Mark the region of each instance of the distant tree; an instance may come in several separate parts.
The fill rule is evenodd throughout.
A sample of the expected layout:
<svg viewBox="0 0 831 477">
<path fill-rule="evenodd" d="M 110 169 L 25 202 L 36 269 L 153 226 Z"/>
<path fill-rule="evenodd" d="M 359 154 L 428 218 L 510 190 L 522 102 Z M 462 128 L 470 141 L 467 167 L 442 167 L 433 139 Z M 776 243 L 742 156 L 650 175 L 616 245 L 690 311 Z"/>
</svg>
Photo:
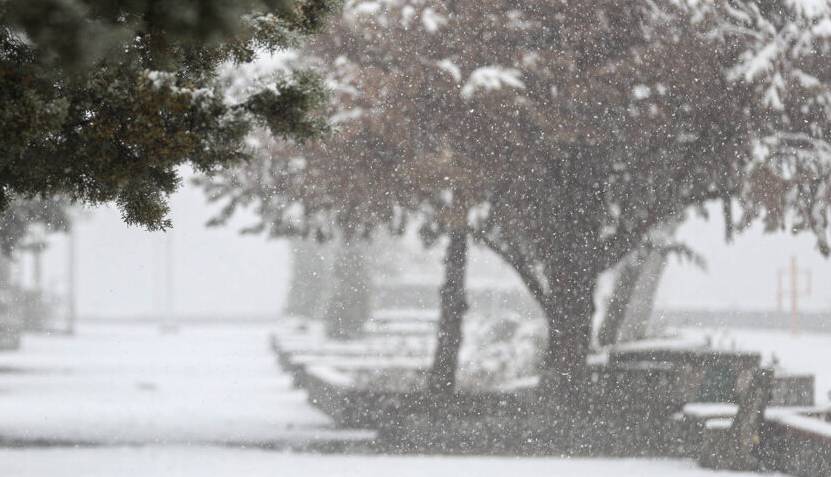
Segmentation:
<svg viewBox="0 0 831 477">
<path fill-rule="evenodd" d="M 13 198 L 7 207 L 0 212 L 0 252 L 7 257 L 11 255 L 25 239 L 35 225 L 42 226 L 48 232 L 66 232 L 71 225 L 70 218 L 68 212 L 69 205 L 65 199 L 58 197 L 52 197 L 43 199 L 31 199 Z"/>
<path fill-rule="evenodd" d="M 290 241 L 290 248 L 292 264 L 287 295 L 287 303 L 283 313 L 311 318 L 316 317 L 320 314 L 320 308 L 326 294 L 327 285 L 330 281 L 328 267 L 331 263 L 325 250 L 313 241 L 299 238 Z"/>
<path fill-rule="evenodd" d="M 337 100 L 330 115 L 330 121 L 337 129 L 337 134 L 314 144 L 272 143 L 260 148 L 263 154 L 246 168 L 227 171 L 201 181 L 211 200 L 226 200 L 226 205 L 213 223 L 224 223 L 238 207 L 252 204 L 262 220 L 248 230 L 266 231 L 273 236 L 306 236 L 322 241 L 336 239 L 346 245 L 367 240 L 379 229 L 384 229 L 396 236 L 405 230 L 414 212 L 422 219 L 421 235 L 426 244 L 435 243 L 443 234 L 449 237 L 445 262 L 447 275 L 440 292 L 442 307 L 437 357 L 430 380 L 431 388 L 440 393 L 452 389 L 461 336 L 461 318 L 467 308 L 464 289 L 468 241 L 466 217 L 468 208 L 465 189 L 467 182 L 460 169 L 449 160 L 446 148 L 422 155 L 418 150 L 420 130 L 401 131 L 396 122 L 374 110 L 375 96 L 359 94 L 351 82 L 352 65 L 332 59 L 330 77 Z M 331 286 L 354 291 L 365 289 L 358 282 L 339 284 L 336 277 Z M 406 159 L 400 171 L 389 171 L 392 160 Z M 380 88 L 394 92 L 379 74 Z M 341 306 L 333 309 L 340 312 L 358 308 Z M 398 118 L 404 118 L 409 113 L 401 108 Z M 355 157 L 356 161 L 346 161 L 344 157 Z M 348 322 L 355 319 L 343 316 Z M 356 274 L 352 281 L 363 275 Z"/>
<path fill-rule="evenodd" d="M 371 309 L 371 261 L 367 255 L 367 224 L 356 219 L 340 222 L 331 208 L 305 209 L 298 203 L 300 199 L 330 201 L 328 185 L 315 183 L 305 170 L 306 159 L 301 155 L 301 150 L 319 150 L 320 143 L 302 145 L 277 140 L 259 129 L 252 137 L 256 146 L 254 158 L 243 167 L 225 170 L 220 173 L 196 178 L 196 183 L 203 186 L 210 201 L 226 201 L 222 209 L 208 224 L 214 226 L 226 224 L 238 208 L 252 206 L 258 218 L 255 223 L 243 229 L 243 233 L 265 233 L 271 238 L 292 237 L 293 275 L 290 281 L 287 313 L 295 313 L 323 320 L 327 334 L 334 339 L 353 338 L 362 332 L 362 325 L 369 317 Z M 353 217 L 364 216 L 353 210 Z"/>
<path fill-rule="evenodd" d="M 372 296 L 370 270 L 370 260 L 368 256 L 369 246 L 366 240 L 356 237 L 342 237 L 334 246 L 334 259 L 332 264 L 330 287 L 322 317 L 324 321 L 327 336 L 337 339 L 349 339 L 359 337 L 363 332 L 363 325 L 370 317 Z"/>
<path fill-rule="evenodd" d="M 20 253 L 29 250 L 39 255 L 47 245 L 44 238 L 33 234 L 36 227 L 47 233 L 67 231 L 71 227 L 68 202 L 58 197 L 42 199 L 31 199 L 13 198 L 7 207 L 0 212 L 0 349 L 4 341 L 16 345 L 25 325 L 42 325 L 42 321 L 46 316 L 48 307 L 41 289 L 28 290 L 12 280 L 11 267 L 13 260 L 20 257 Z M 38 270 L 39 266 L 35 265 L 35 281 L 37 286 Z"/>
<path fill-rule="evenodd" d="M 342 21 L 312 46 L 334 68 L 340 134 L 324 145 L 276 158 L 270 167 L 281 184 L 264 197 L 277 200 L 279 213 L 266 219 L 282 232 L 301 209 L 306 231 L 344 225 L 368 233 L 377 224 L 401 225 L 410 210 L 422 214 L 426 241 L 449 237 L 446 284 L 443 288 L 442 325 L 432 379 L 438 390 L 452 389 L 453 355 L 461 337 L 458 324 L 466 306 L 463 287 L 464 254 L 469 236 L 486 245 L 513 267 L 540 305 L 548 320 L 548 339 L 542 362 L 546 371 L 542 383 L 555 396 L 566 398 L 583 383 L 592 333 L 593 297 L 598 276 L 643 245 L 656 228 L 689 209 L 720 200 L 729 234 L 758 218 L 770 227 L 813 231 L 823 252 L 827 252 L 829 158 L 827 101 L 828 36 L 823 33 L 824 20 L 800 10 L 802 3 L 780 0 L 774 8 L 751 2 L 667 2 L 604 0 L 520 3 L 504 1 L 402 2 L 349 2 Z M 805 44 L 784 41 L 800 51 L 778 50 L 781 35 L 804 28 L 816 33 Z M 783 82 L 791 88 L 772 99 L 771 88 Z M 301 168 L 291 169 L 295 157 L 303 157 Z M 320 228 L 314 222 L 324 214 L 328 218 Z M 748 74 L 762 63 L 760 75 Z"/>
<path fill-rule="evenodd" d="M 315 134 L 323 125 L 312 113 L 323 98 L 323 88 L 315 76 L 307 72 L 276 78 L 230 101 L 218 70 L 222 65 L 248 63 L 259 56 L 295 45 L 306 35 L 319 31 L 334 2 L 326 0 L 265 0 L 178 2 L 144 0 L 125 2 L 102 2 L 83 0 L 11 0 L 0 3 L 0 142 L 0 210 L 8 208 L 13 197 L 46 197 L 57 195 L 92 203 L 113 201 L 120 207 L 125 221 L 156 229 L 168 226 L 166 197 L 181 183 L 176 167 L 187 162 L 200 171 L 241 162 L 248 156 L 242 142 L 252 125 L 267 127 L 276 135 L 301 139 Z"/>
</svg>

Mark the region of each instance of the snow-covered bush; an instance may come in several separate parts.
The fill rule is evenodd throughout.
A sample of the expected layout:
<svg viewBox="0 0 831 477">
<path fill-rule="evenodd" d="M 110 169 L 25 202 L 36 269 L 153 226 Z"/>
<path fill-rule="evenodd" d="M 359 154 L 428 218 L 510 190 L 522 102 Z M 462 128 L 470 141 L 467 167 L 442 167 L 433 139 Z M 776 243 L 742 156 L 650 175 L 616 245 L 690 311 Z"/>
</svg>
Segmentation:
<svg viewBox="0 0 831 477">
<path fill-rule="evenodd" d="M 541 361 L 541 354 L 545 344 L 545 322 L 540 319 L 534 319 L 511 312 L 506 312 L 497 316 L 489 317 L 481 315 L 470 316 L 465 327 L 465 339 L 463 343 L 460 357 L 459 378 L 460 388 L 475 387 L 493 388 L 503 386 L 519 379 L 536 375 Z"/>
</svg>

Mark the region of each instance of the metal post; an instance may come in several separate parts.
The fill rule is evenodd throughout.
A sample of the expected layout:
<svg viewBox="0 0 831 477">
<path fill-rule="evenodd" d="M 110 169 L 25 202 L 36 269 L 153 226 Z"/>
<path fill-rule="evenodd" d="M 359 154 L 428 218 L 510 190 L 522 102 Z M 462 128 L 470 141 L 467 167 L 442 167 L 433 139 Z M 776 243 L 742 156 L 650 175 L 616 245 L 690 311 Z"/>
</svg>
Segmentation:
<svg viewBox="0 0 831 477">
<path fill-rule="evenodd" d="M 161 312 L 162 332 L 176 332 L 177 328 L 174 322 L 174 251 L 173 234 L 170 230 L 165 232 L 164 271 L 164 281 L 163 304 Z"/>
<path fill-rule="evenodd" d="M 77 309 L 76 298 L 77 286 L 76 282 L 77 276 L 77 239 L 76 224 L 70 224 L 67 243 L 68 251 L 68 264 L 67 271 L 68 275 L 67 298 L 67 312 L 66 333 L 70 335 L 75 333 L 77 317 Z"/>
<path fill-rule="evenodd" d="M 166 264 L 165 295 L 165 314 L 172 325 L 174 302 L 174 251 L 173 234 L 171 230 L 166 233 L 166 255 L 165 260 Z"/>
<path fill-rule="evenodd" d="M 797 260 L 795 256 L 792 256 L 790 269 L 791 279 L 791 285 L 790 283 L 791 291 L 791 330 L 792 334 L 798 334 L 798 296 L 799 292 L 798 285 L 798 275 Z"/>
<path fill-rule="evenodd" d="M 784 312 L 784 279 L 785 271 L 781 269 L 777 270 L 777 309 L 780 313 Z"/>
<path fill-rule="evenodd" d="M 32 250 L 33 262 L 33 285 L 36 292 L 41 293 L 43 292 L 43 274 L 42 255 L 43 249 L 38 245 Z"/>
</svg>

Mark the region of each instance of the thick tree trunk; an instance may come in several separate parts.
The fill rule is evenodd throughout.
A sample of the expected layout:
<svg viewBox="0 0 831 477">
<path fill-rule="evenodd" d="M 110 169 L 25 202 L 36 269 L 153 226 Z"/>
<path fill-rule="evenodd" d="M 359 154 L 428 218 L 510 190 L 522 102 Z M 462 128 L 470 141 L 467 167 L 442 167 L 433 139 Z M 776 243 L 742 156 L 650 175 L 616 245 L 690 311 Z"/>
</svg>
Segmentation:
<svg viewBox="0 0 831 477">
<path fill-rule="evenodd" d="M 318 317 L 321 312 L 321 303 L 325 302 L 325 294 L 328 279 L 326 254 L 327 250 L 323 245 L 309 239 L 296 239 L 291 242 L 292 262 L 292 272 L 284 314 L 311 318 Z"/>
<path fill-rule="evenodd" d="M 428 389 L 432 394 L 439 395 L 452 393 L 455 387 L 459 351 L 462 341 L 462 323 L 464 315 L 468 308 L 465 292 L 465 277 L 467 265 L 467 236 L 464 230 L 456 230 L 448 233 L 449 239 L 445 261 L 445 282 L 440 289 L 440 301 L 441 307 L 436 349 L 433 363 L 428 375 Z"/>
<path fill-rule="evenodd" d="M 567 398 L 575 393 L 585 377 L 586 363 L 590 348 L 594 307 L 593 296 L 596 284 L 596 276 L 582 273 L 574 273 L 561 282 L 560 287 L 552 291 L 543 306 L 548 324 L 548 342 L 543 358 L 543 368 L 541 384 L 543 392 L 550 393 L 555 397 Z"/>
<path fill-rule="evenodd" d="M 336 339 L 349 339 L 358 337 L 363 332 L 363 325 L 370 316 L 371 309 L 371 281 L 367 263 L 367 244 L 361 239 L 350 239 L 341 241 L 338 247 L 333 267 L 331 284 L 332 291 L 323 316 L 326 326 L 327 336 Z"/>
</svg>

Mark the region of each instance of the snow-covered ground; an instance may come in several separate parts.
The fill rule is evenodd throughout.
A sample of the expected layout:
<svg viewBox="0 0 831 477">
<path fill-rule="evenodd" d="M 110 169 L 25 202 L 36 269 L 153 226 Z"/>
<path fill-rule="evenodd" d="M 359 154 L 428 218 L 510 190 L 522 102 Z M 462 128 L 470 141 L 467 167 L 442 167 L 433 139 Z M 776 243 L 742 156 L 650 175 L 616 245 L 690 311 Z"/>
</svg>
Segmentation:
<svg viewBox="0 0 831 477">
<path fill-rule="evenodd" d="M 138 443 L 206 443 L 229 444 L 282 442 L 303 438 L 324 437 L 332 432 L 330 420 L 306 403 L 304 393 L 290 389 L 288 377 L 279 373 L 268 350 L 268 327 L 261 325 L 222 326 L 218 325 L 182 326 L 177 334 L 161 334 L 157 325 L 117 325 L 82 326 L 76 337 L 54 336 L 26 336 L 20 353 L 0 353 L 0 440 L 26 442 Z"/>
<path fill-rule="evenodd" d="M 0 450 L 0 475 L 7 477 L 38 477 L 62 475 L 77 477 L 192 477 L 277 477 L 501 477 L 507 475 L 530 477 L 750 477 L 756 474 L 708 471 L 697 468 L 694 463 L 686 461 L 631 459 L 589 459 L 450 457 L 332 456 L 207 447 L 144 447 L 139 448 Z M 769 477 L 779 477 L 775 474 L 764 474 Z"/>
<path fill-rule="evenodd" d="M 242 323 L 237 325 L 185 325 L 176 334 L 162 334 L 156 325 L 123 324 L 82 326 L 77 336 L 26 336 L 22 351 L 0 354 L 0 441 L 13 446 L 0 449 L 0 477 L 82 476 L 239 476 L 254 477 L 262 475 L 333 476 L 494 476 L 512 473 L 518 476 L 555 475 L 562 477 L 621 475 L 625 476 L 734 477 L 751 474 L 716 473 L 697 468 L 692 462 L 680 460 L 629 459 L 623 460 L 587 459 L 332 455 L 321 455 L 289 451 L 305 441 L 368 438 L 368 433 L 337 431 L 326 417 L 305 403 L 305 394 L 290 387 L 288 377 L 279 371 L 268 349 L 267 334 L 274 327 L 264 324 Z M 796 370 L 824 371 L 816 361 L 831 348 L 831 336 L 807 339 L 777 350 L 780 360 Z M 758 341 L 765 346 L 791 342 L 787 336 L 746 333 L 749 346 Z"/>
</svg>

